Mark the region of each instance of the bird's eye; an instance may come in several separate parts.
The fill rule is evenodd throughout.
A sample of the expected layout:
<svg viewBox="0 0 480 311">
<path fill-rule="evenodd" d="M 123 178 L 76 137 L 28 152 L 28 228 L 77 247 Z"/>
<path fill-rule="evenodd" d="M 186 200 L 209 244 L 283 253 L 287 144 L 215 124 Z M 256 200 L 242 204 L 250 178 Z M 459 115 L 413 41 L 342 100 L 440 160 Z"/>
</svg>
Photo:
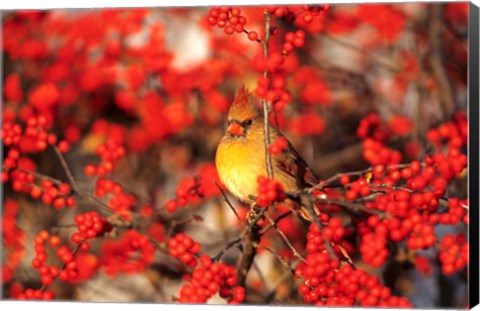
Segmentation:
<svg viewBox="0 0 480 311">
<path fill-rule="evenodd" d="M 243 124 L 247 126 L 248 126 L 252 125 L 253 121 L 252 119 L 249 119 L 243 122 Z"/>
</svg>

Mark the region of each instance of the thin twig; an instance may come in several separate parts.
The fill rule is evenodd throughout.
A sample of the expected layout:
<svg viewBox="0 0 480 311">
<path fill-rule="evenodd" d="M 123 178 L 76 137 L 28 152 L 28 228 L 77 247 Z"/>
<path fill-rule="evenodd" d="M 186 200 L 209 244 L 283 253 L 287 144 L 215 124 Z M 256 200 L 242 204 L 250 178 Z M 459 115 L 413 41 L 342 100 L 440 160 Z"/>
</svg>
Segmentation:
<svg viewBox="0 0 480 311">
<path fill-rule="evenodd" d="M 262 99 L 263 112 L 264 116 L 264 135 L 265 155 L 266 159 L 267 173 L 269 178 L 273 178 L 274 175 L 271 156 L 269 151 L 270 141 L 270 136 L 269 129 L 270 125 L 269 120 L 269 106 L 266 100 Z M 270 35 L 270 28 L 271 14 L 266 10 L 264 11 L 265 19 L 265 38 L 263 42 L 263 50 L 264 58 L 267 59 L 268 57 L 268 47 Z M 266 78 L 268 75 L 266 68 L 263 73 L 263 77 Z"/>
<path fill-rule="evenodd" d="M 335 37 L 324 33 L 322 36 L 337 44 L 349 49 L 352 50 L 356 51 L 363 54 L 369 55 L 372 60 L 390 70 L 396 73 L 400 72 L 400 68 L 397 66 L 380 57 L 380 56 L 374 53 L 370 50 L 359 46 L 352 43 Z"/>
<path fill-rule="evenodd" d="M 233 205 L 229 200 L 224 190 L 220 186 L 215 179 L 215 184 L 220 191 L 224 199 L 224 200 L 235 215 L 238 221 L 244 226 L 245 226 L 244 222 L 241 219 Z"/>
<path fill-rule="evenodd" d="M 43 179 L 50 180 L 54 185 L 58 186 L 64 182 L 54 178 L 40 173 L 18 167 L 14 169 L 10 169 L 13 171 L 18 171 L 26 173 L 32 175 L 37 178 L 39 179 Z M 7 170 L 11 170 L 2 165 L 2 169 L 9 171 Z"/>
<path fill-rule="evenodd" d="M 274 223 L 277 223 L 282 219 L 292 214 L 294 212 L 290 210 L 278 216 L 274 221 Z M 272 228 L 274 227 L 274 224 L 270 224 L 270 225 L 266 227 L 259 232 L 260 235 L 264 235 L 267 232 Z"/>
<path fill-rule="evenodd" d="M 348 172 L 337 173 L 325 180 L 320 182 L 319 184 L 312 187 L 303 189 L 296 192 L 290 194 L 297 195 L 303 193 L 312 193 L 316 190 L 321 190 L 325 188 L 329 185 L 337 181 L 343 176 L 350 176 L 348 177 L 357 176 L 361 176 L 367 173 L 373 172 L 374 167 L 370 167 L 365 169 L 356 171 Z M 411 166 L 408 164 L 399 164 L 395 165 L 385 166 L 386 171 L 394 169 L 400 169 Z"/>
<path fill-rule="evenodd" d="M 86 240 L 82 240 L 79 244 L 77 244 L 75 248 L 72 252 L 72 257 L 74 258 L 76 254 L 80 249 L 80 245 L 84 243 L 85 241 Z M 40 289 L 41 293 L 42 292 L 49 286 L 45 285 L 44 283 Z M 67 264 L 68 263 L 64 263 L 60 269 L 58 270 L 60 271 L 64 270 L 66 268 Z M 53 277 L 53 281 L 54 280 L 60 275 L 58 273 L 57 275 Z"/>
<path fill-rule="evenodd" d="M 398 191 L 405 191 L 411 193 L 412 193 L 416 192 L 411 189 L 405 187 L 388 185 L 389 184 L 369 184 L 370 187 L 379 189 L 384 188 L 393 190 Z M 445 197 L 440 197 L 439 200 L 447 204 L 448 204 L 449 200 L 449 198 Z M 467 205 L 463 204 L 459 204 L 461 207 L 467 210 L 470 208 Z"/>
<path fill-rule="evenodd" d="M 311 219 L 317 226 L 320 232 L 323 239 L 323 244 L 329 255 L 330 255 L 331 259 L 337 258 L 332 247 L 329 242 L 324 233 L 323 229 L 323 225 L 320 221 L 318 216 L 315 212 L 313 208 L 313 202 L 310 203 L 312 204 L 308 204 L 307 209 L 308 212 Z"/>
<path fill-rule="evenodd" d="M 381 218 L 389 218 L 392 216 L 386 212 L 385 212 L 378 210 L 369 208 L 362 204 L 352 201 L 352 202 L 340 199 L 328 198 L 316 198 L 314 199 L 315 203 L 316 203 L 332 205 L 336 205 L 342 207 L 355 211 L 362 211 L 368 214 L 376 215 Z"/>
<path fill-rule="evenodd" d="M 69 180 L 70 185 L 75 192 L 79 192 L 79 189 L 72 172 L 63 155 L 57 146 L 52 146 L 53 149 L 59 160 L 61 165 L 64 170 L 68 180 Z"/>
<path fill-rule="evenodd" d="M 253 229 L 253 227 L 259 219 L 263 216 L 266 211 L 266 209 L 262 209 L 256 216 L 252 221 L 244 230 L 239 236 L 239 237 L 233 240 L 226 244 L 224 248 L 216 255 L 212 257 L 212 261 L 219 261 L 229 249 L 230 249 L 241 242 Z"/>
<path fill-rule="evenodd" d="M 290 270 L 292 274 L 298 276 L 305 284 L 306 282 L 306 281 L 303 276 L 297 273 L 290 263 L 289 263 L 279 255 L 275 252 L 269 248 L 265 246 L 260 245 L 257 243 L 255 243 L 254 246 L 255 248 L 259 248 L 263 249 L 267 251 L 271 254 L 278 260 L 286 267 Z"/>
<path fill-rule="evenodd" d="M 268 287 L 267 282 L 265 277 L 262 271 L 261 270 L 259 265 L 254 262 L 253 265 L 253 267 L 257 273 L 261 282 L 263 287 L 266 288 Z"/>
<path fill-rule="evenodd" d="M 276 230 L 280 235 L 292 252 L 294 256 L 305 262 L 306 262 L 305 258 L 299 253 L 291 243 L 284 233 L 278 226 L 276 222 L 270 217 L 268 213 L 266 213 L 265 216 L 266 218 L 269 222 Z"/>
<path fill-rule="evenodd" d="M 440 93 L 439 96 L 440 101 L 444 118 L 449 116 L 453 113 L 455 106 L 454 91 L 452 87 L 442 61 L 441 48 L 441 42 L 443 26 L 442 19 L 442 11 L 443 5 L 439 4 L 431 5 L 429 31 L 429 42 L 430 50 L 429 63 L 433 72 L 433 75 L 438 85 L 438 89 Z"/>
</svg>

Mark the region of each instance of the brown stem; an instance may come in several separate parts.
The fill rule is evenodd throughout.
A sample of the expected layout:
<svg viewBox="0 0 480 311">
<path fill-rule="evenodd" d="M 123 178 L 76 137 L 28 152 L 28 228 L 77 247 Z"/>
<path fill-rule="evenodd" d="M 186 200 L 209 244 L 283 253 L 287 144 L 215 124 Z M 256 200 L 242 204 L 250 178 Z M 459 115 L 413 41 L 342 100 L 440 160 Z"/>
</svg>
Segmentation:
<svg viewBox="0 0 480 311">
<path fill-rule="evenodd" d="M 239 236 L 239 237 L 229 242 L 218 254 L 213 257 L 212 256 L 212 261 L 217 261 L 221 259 L 227 251 L 236 245 L 238 245 L 246 236 L 250 234 L 259 219 L 263 216 L 266 211 L 266 209 L 262 209 L 255 217 L 247 226 L 244 230 Z"/>
<path fill-rule="evenodd" d="M 275 252 L 271 249 L 265 246 L 260 245 L 257 243 L 256 242 L 253 246 L 256 248 L 260 248 L 265 250 L 269 252 L 271 254 L 278 260 L 286 267 L 287 267 L 292 274 L 299 277 L 304 283 L 307 283 L 303 276 L 297 273 L 290 263 L 288 262 Z"/>
<path fill-rule="evenodd" d="M 245 287 L 246 279 L 249 271 L 253 263 L 256 254 L 256 250 L 254 246 L 260 239 L 258 232 L 259 227 L 255 225 L 250 233 L 246 242 L 244 243 L 243 248 L 242 257 L 241 261 L 237 270 L 237 285 L 240 286 Z"/>
<path fill-rule="evenodd" d="M 18 167 L 14 169 L 10 169 L 13 171 L 16 170 L 22 172 L 32 175 L 37 178 L 39 179 L 43 179 L 50 180 L 54 185 L 58 186 L 64 182 L 49 176 L 39 173 L 21 168 Z M 2 166 L 2 169 L 8 171 L 9 169 L 4 166 Z"/>
<path fill-rule="evenodd" d="M 441 40 L 443 28 L 442 10 L 443 6 L 442 4 L 433 4 L 430 13 L 429 36 L 430 50 L 429 63 L 433 72 L 433 75 L 438 85 L 438 90 L 440 93 L 439 97 L 443 112 L 443 118 L 450 116 L 453 112 L 455 108 L 455 102 L 453 92 L 453 90 L 442 61 L 441 48 Z"/>
<path fill-rule="evenodd" d="M 376 215 L 381 218 L 388 218 L 392 217 L 388 213 L 373 209 L 367 208 L 365 205 L 357 203 L 339 199 L 332 199 L 334 198 L 329 199 L 315 198 L 315 202 L 318 203 L 323 204 L 336 205 L 355 211 L 362 211 L 368 214 Z"/>
<path fill-rule="evenodd" d="M 337 173 L 329 178 L 321 182 L 321 183 L 310 188 L 306 188 L 302 190 L 295 193 L 292 193 L 293 195 L 303 193 L 313 193 L 314 190 L 321 190 L 325 188 L 327 186 L 340 179 L 340 177 L 344 176 L 344 175 L 352 177 L 353 176 L 361 176 L 367 173 L 369 173 L 373 171 L 374 167 L 370 167 L 365 169 L 357 171 Z M 387 171 L 393 169 L 401 169 L 407 167 L 409 167 L 409 164 L 399 164 L 395 165 L 392 165 L 384 167 Z"/>
<path fill-rule="evenodd" d="M 236 210 L 232 204 L 229 200 L 225 192 L 220 186 L 215 179 L 215 184 L 220 191 L 224 199 L 224 200 L 235 215 L 238 221 L 245 227 L 245 225 L 243 221 L 241 219 Z"/>
<path fill-rule="evenodd" d="M 363 54 L 369 55 L 372 60 L 378 64 L 383 66 L 391 71 L 396 73 L 400 72 L 400 68 L 397 66 L 380 57 L 380 56 L 374 53 L 370 50 L 359 46 L 347 41 L 338 38 L 327 34 L 323 34 L 322 36 L 337 44 L 349 49 L 356 51 Z"/>
<path fill-rule="evenodd" d="M 292 252 L 294 256 L 303 261 L 306 262 L 306 260 L 301 255 L 295 248 L 291 243 L 284 233 L 278 226 L 276 222 L 270 217 L 268 213 L 266 213 L 265 216 L 266 218 L 269 222 L 276 230 L 280 235 L 286 244 L 290 249 Z"/>
<path fill-rule="evenodd" d="M 320 232 L 323 239 L 323 244 L 329 255 L 330 255 L 331 259 L 337 258 L 337 257 L 333 249 L 325 235 L 323 231 L 323 225 L 320 221 L 317 214 L 315 212 L 313 208 L 313 201 L 312 204 L 308 204 L 307 210 L 311 219 L 317 226 Z"/>
<path fill-rule="evenodd" d="M 58 147 L 53 145 L 52 147 L 56 155 L 59 160 L 61 165 L 64 170 L 70 185 L 72 188 L 74 192 L 79 192 L 79 189 L 72 172 L 63 155 L 59 149 L 58 148 Z"/>
<path fill-rule="evenodd" d="M 264 235 L 267 232 L 272 228 L 273 228 L 276 223 L 277 223 L 282 219 L 294 213 L 294 211 L 288 211 L 280 215 L 274 220 L 274 224 L 271 224 L 263 229 L 259 232 L 260 235 Z"/>
<path fill-rule="evenodd" d="M 265 99 L 262 99 L 263 112 L 264 116 L 264 135 L 265 155 L 266 159 L 267 173 L 269 178 L 273 178 L 274 175 L 271 156 L 269 150 L 270 143 L 269 124 L 269 105 Z M 267 59 L 268 57 L 268 47 L 270 35 L 270 28 L 271 14 L 266 10 L 264 11 L 265 19 L 265 39 L 263 42 L 263 50 L 264 58 Z M 269 72 L 265 69 L 263 73 L 263 77 L 267 77 Z"/>
<path fill-rule="evenodd" d="M 80 249 L 80 245 L 85 241 L 83 240 L 78 244 L 77 244 L 75 248 L 72 252 L 72 257 L 74 258 L 76 254 L 79 250 Z M 49 286 L 46 286 L 44 283 L 40 289 L 41 293 L 42 292 Z M 67 264 L 65 262 L 59 270 L 60 271 L 64 270 L 66 268 Z M 58 273 L 53 279 L 54 280 L 58 277 Z"/>
</svg>

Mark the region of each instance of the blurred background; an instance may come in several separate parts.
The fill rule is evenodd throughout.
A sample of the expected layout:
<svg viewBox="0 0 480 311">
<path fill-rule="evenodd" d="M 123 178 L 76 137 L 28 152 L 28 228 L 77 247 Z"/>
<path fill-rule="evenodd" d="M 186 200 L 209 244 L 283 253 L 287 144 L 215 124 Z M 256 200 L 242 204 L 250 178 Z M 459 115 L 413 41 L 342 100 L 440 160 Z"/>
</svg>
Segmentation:
<svg viewBox="0 0 480 311">
<path fill-rule="evenodd" d="M 141 215 L 144 226 L 161 241 L 172 232 L 187 232 L 203 245 L 203 251 L 213 256 L 230 240 L 238 236 L 240 228 L 231 212 L 226 208 L 213 181 L 216 177 L 214 158 L 216 147 L 224 132 L 226 112 L 237 89 L 244 84 L 254 93 L 261 73 L 257 69 L 262 45 L 248 39 L 245 33 L 226 34 L 223 29 L 207 24 L 208 7 L 188 8 L 92 9 L 2 12 L 3 122 L 25 123 L 30 117 L 41 115 L 47 119 L 46 129 L 71 145 L 66 157 L 81 189 L 94 192 L 95 180 L 85 174 L 85 165 L 101 163 L 95 149 L 108 138 L 125 147 L 126 153 L 109 176 L 137 198 L 130 212 Z M 338 172 L 358 170 L 371 166 L 363 157 L 362 140 L 356 135 L 360 121 L 373 112 L 392 133 L 387 147 L 400 151 L 403 162 L 418 160 L 434 149 L 427 138 L 429 130 L 452 119 L 455 113 L 467 111 L 467 74 L 468 2 L 447 3 L 336 4 L 307 24 L 300 15 L 294 22 L 278 21 L 278 31 L 271 38 L 270 49 L 278 49 L 287 31 L 306 30 L 305 46 L 289 54 L 284 65 L 287 89 L 293 98 L 284 109 L 275 112 L 271 120 L 288 138 L 318 175 L 324 180 Z M 60 300 L 102 301 L 171 302 L 182 282 L 180 269 L 174 260 L 156 252 L 154 263 L 139 273 L 106 273 L 106 264 L 100 255 L 105 240 L 92 241 L 92 252 L 80 260 L 90 268 L 78 283 L 55 282 L 52 288 Z M 17 225 L 14 244 L 3 241 L 3 298 L 8 298 L 21 288 L 40 288 L 38 273 L 30 266 L 33 255 L 33 238 L 42 228 L 59 235 L 66 244 L 74 228 L 70 227 L 76 214 L 96 209 L 87 201 L 79 200 L 74 208 L 58 210 L 13 190 L 8 181 L 4 185 L 3 232 L 12 225 L 6 221 L 7 201 L 14 198 L 18 206 L 10 208 Z M 389 284 L 396 294 L 409 297 L 415 306 L 425 308 L 437 306 L 457 307 L 466 305 L 466 275 L 444 276 L 435 263 L 429 273 L 422 273 L 412 264 L 399 260 Z M 277 291 L 275 299 L 269 303 L 292 304 L 304 303 L 292 291 L 288 273 L 268 254 L 262 254 L 255 262 L 267 274 L 253 272 L 252 283 L 262 283 L 270 291 Z M 49 150 L 40 153 L 27 138 L 21 145 L 22 157 L 20 165 L 65 181 L 66 175 Z M 177 187 L 197 174 L 203 178 L 207 196 L 171 213 L 164 209 L 166 202 L 175 197 Z M 264 37 L 263 7 L 240 7 L 247 21 L 245 28 Z M 290 237 L 297 236 L 300 247 L 306 231 L 297 220 L 292 220 Z M 467 198 L 465 177 L 455 182 L 456 197 Z M 233 250 L 224 260 L 234 264 L 240 252 Z M 146 217 L 142 211 L 146 205 L 155 210 L 155 217 Z M 464 227 L 449 227 L 438 230 L 462 232 Z M 370 268 L 371 272 L 383 278 L 385 270 Z M 423 255 L 433 260 L 433 254 L 427 250 Z M 212 303 L 222 303 L 223 299 L 215 298 Z"/>
</svg>

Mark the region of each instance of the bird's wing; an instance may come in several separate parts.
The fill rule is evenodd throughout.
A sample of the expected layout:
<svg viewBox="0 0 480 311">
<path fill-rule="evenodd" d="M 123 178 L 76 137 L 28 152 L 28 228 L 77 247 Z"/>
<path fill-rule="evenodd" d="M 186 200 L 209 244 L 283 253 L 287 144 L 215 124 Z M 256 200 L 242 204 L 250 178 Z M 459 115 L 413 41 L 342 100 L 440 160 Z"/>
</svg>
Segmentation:
<svg viewBox="0 0 480 311">
<path fill-rule="evenodd" d="M 319 181 L 312 169 L 308 165 L 305 160 L 301 157 L 290 142 L 284 137 L 288 144 L 287 148 L 284 149 L 283 152 L 273 157 L 276 166 L 283 171 L 295 178 L 298 186 L 301 188 L 317 185 Z"/>
</svg>

